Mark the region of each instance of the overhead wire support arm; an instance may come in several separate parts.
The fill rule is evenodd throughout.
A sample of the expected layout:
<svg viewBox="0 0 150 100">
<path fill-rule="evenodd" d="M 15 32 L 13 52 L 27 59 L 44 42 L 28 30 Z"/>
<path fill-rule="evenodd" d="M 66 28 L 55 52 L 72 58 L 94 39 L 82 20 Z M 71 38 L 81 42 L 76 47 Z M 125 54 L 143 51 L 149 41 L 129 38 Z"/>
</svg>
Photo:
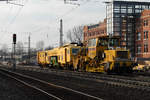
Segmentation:
<svg viewBox="0 0 150 100">
<path fill-rule="evenodd" d="M 64 4 L 67 4 L 76 5 L 80 6 L 80 4 L 76 3 L 72 3 L 73 1 L 79 1 L 77 0 L 64 0 Z M 70 1 L 70 2 L 69 3 L 69 1 Z M 71 1 L 72 1 L 72 2 L 71 2 Z"/>
<path fill-rule="evenodd" d="M 6 3 L 15 5 L 20 6 L 24 6 L 24 5 L 16 3 L 9 2 L 9 0 L 6 1 L 8 2 Z M 13 0 L 11 0 L 11 1 L 12 1 Z"/>
</svg>

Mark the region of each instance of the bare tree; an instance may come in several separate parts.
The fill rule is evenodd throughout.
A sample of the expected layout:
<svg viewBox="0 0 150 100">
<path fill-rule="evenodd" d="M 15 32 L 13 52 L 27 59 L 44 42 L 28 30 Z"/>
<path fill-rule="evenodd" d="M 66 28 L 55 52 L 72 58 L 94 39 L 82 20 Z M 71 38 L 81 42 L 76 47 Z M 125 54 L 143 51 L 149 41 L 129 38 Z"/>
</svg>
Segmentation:
<svg viewBox="0 0 150 100">
<path fill-rule="evenodd" d="M 6 59 L 6 57 L 8 54 L 8 45 L 7 44 L 3 44 L 2 47 L 2 53 L 1 51 L 2 54 L 1 55 L 3 59 Z"/>
<path fill-rule="evenodd" d="M 67 38 L 68 38 L 70 42 L 82 43 L 83 37 L 83 26 L 78 26 L 76 27 L 75 27 L 70 30 L 68 30 L 67 34 Z"/>
<path fill-rule="evenodd" d="M 46 50 L 50 50 L 54 48 L 52 46 L 48 46 L 44 49 Z"/>
<path fill-rule="evenodd" d="M 43 50 L 44 48 L 44 41 L 38 41 L 36 44 L 36 49 L 39 50 Z"/>
<path fill-rule="evenodd" d="M 23 43 L 20 41 L 18 41 L 17 44 L 17 52 L 15 52 L 19 55 L 21 55 L 23 52 Z"/>
</svg>

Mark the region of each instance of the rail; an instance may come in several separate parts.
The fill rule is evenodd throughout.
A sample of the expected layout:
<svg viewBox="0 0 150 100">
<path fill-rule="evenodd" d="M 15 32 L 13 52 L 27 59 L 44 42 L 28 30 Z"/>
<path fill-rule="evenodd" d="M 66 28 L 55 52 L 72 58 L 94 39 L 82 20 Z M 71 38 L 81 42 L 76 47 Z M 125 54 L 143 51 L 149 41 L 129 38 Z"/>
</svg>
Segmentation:
<svg viewBox="0 0 150 100">
<path fill-rule="evenodd" d="M 56 99 L 57 100 L 70 100 L 70 99 L 72 100 L 82 99 L 87 100 L 104 100 L 100 98 L 95 96 L 90 95 L 86 93 L 81 92 L 76 90 L 74 90 L 70 88 L 65 87 L 57 85 L 41 80 L 34 77 L 29 76 L 14 72 L 4 69 L 0 68 L 0 71 L 4 73 L 5 74 L 7 74 L 7 76 L 12 78 L 22 83 L 39 91 L 47 95 Z M 70 95 L 72 97 L 67 97 L 68 96 Z M 49 92 L 54 91 L 51 93 Z M 67 98 L 71 98 L 69 99 Z M 66 95 L 67 93 L 67 96 Z"/>
</svg>

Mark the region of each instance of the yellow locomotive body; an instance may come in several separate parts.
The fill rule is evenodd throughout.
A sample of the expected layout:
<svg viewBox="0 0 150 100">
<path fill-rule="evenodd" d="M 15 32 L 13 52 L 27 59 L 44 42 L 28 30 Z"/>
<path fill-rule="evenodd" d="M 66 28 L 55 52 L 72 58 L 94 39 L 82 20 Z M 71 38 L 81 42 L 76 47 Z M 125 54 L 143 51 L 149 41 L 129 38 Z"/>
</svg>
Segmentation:
<svg viewBox="0 0 150 100">
<path fill-rule="evenodd" d="M 77 58 L 79 54 L 78 53 L 80 52 L 81 48 L 81 46 L 77 46 L 77 44 L 69 44 L 58 48 L 55 48 L 51 50 L 42 51 L 37 53 L 38 63 L 39 65 L 43 66 L 47 65 L 49 67 L 56 67 L 64 69 L 76 69 L 77 67 L 76 65 L 74 68 L 75 62 L 76 56 Z M 42 54 L 46 56 L 42 57 L 39 55 L 43 55 Z"/>
<path fill-rule="evenodd" d="M 47 62 L 46 61 L 46 52 L 44 51 L 40 51 L 38 52 L 37 53 L 37 61 L 40 66 L 46 66 Z"/>
</svg>

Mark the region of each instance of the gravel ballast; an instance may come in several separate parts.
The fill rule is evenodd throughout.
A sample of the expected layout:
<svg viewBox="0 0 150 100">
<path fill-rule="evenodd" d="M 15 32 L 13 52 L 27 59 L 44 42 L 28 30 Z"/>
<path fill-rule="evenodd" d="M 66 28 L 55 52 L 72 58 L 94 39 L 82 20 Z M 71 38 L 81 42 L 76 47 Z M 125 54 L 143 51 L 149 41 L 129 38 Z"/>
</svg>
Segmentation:
<svg viewBox="0 0 150 100">
<path fill-rule="evenodd" d="M 15 80 L 8 78 L 8 77 L 1 74 L 0 75 L 0 100 L 48 100 L 48 97 L 35 90 L 25 86 L 20 83 L 15 81 Z"/>
<path fill-rule="evenodd" d="M 40 79 L 50 82 L 54 84 L 63 86 L 86 93 L 90 94 L 91 95 L 99 97 L 105 100 L 150 100 L 150 92 L 149 92 L 142 90 L 135 89 L 123 87 L 118 87 L 105 84 L 103 84 L 103 83 L 90 80 L 87 80 L 83 78 L 78 78 L 71 76 L 63 76 L 50 73 L 43 73 L 30 71 L 16 70 L 16 72 L 17 72 L 28 75 L 39 78 Z"/>
</svg>

